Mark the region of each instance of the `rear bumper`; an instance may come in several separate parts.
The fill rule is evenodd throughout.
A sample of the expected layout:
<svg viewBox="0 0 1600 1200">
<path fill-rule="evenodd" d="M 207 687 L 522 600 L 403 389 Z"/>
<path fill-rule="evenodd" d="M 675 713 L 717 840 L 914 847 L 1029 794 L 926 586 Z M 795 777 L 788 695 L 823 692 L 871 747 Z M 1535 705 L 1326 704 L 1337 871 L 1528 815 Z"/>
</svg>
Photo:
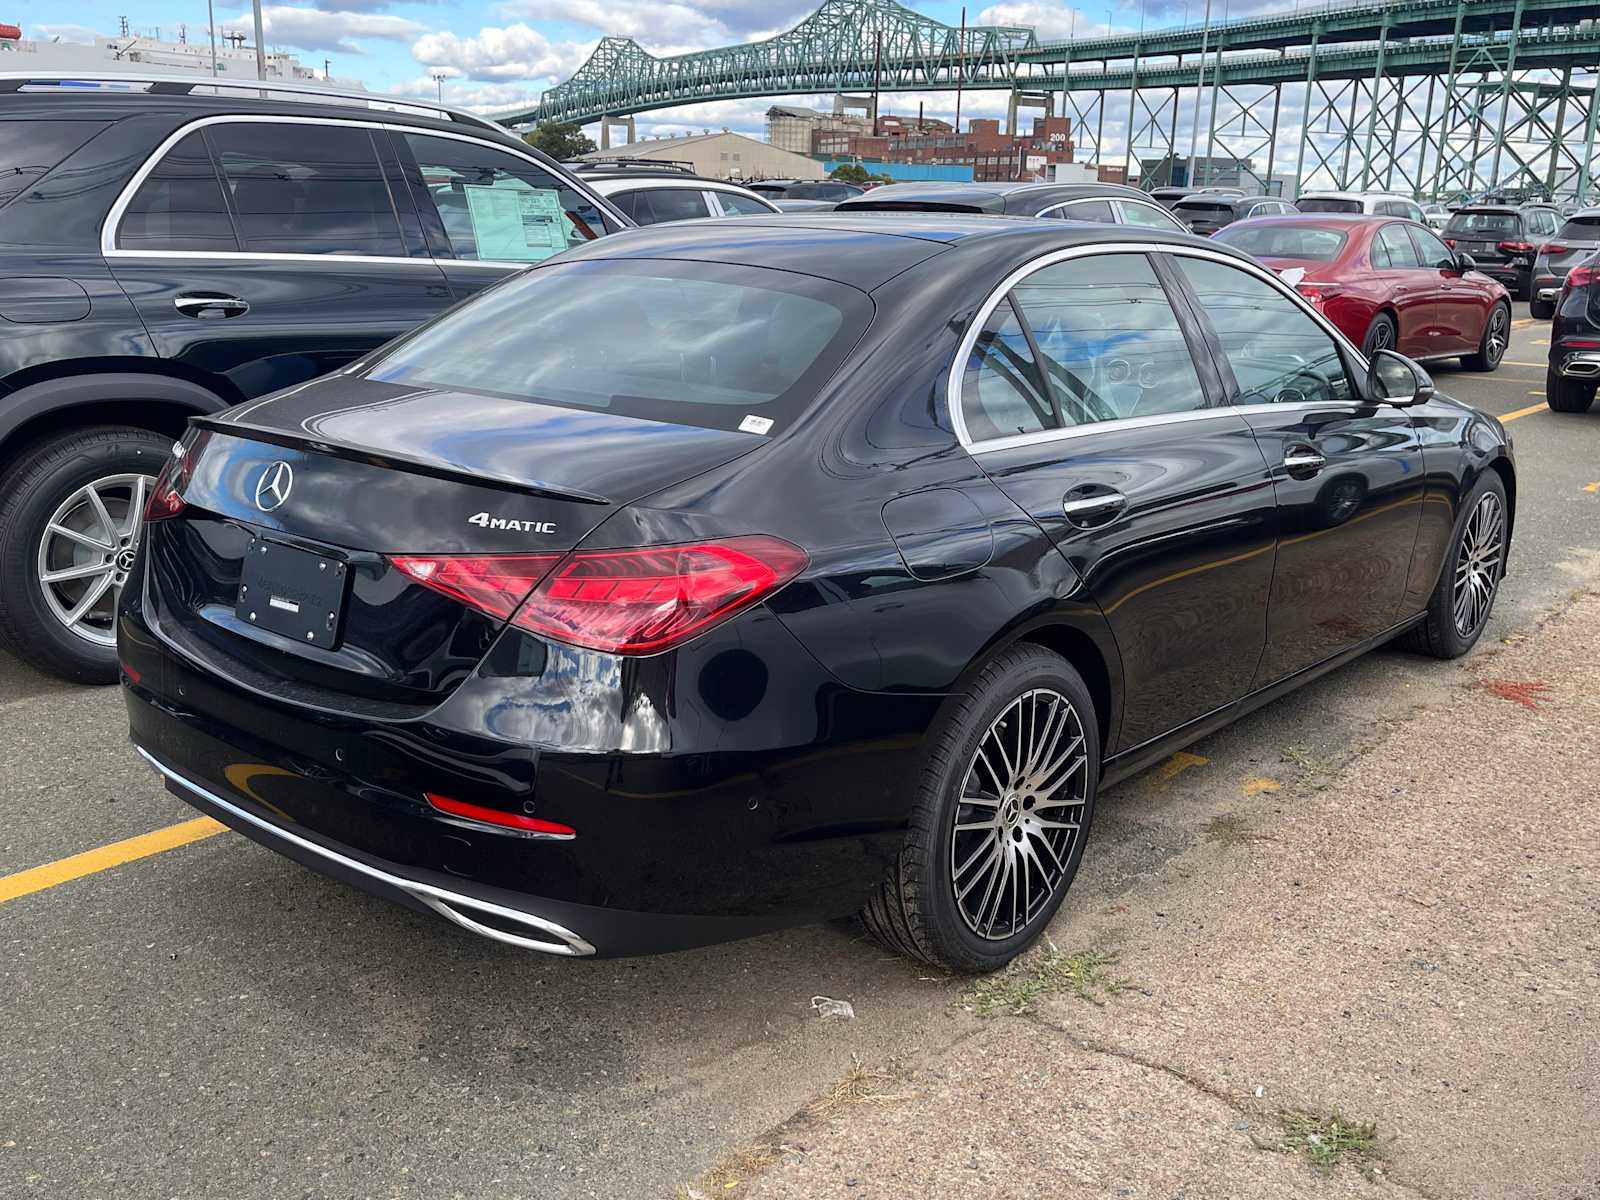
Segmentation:
<svg viewBox="0 0 1600 1200">
<path fill-rule="evenodd" d="M 1600 351 L 1583 351 L 1568 354 L 1558 362 L 1558 373 L 1565 377 L 1591 380 L 1600 378 Z"/>
</svg>

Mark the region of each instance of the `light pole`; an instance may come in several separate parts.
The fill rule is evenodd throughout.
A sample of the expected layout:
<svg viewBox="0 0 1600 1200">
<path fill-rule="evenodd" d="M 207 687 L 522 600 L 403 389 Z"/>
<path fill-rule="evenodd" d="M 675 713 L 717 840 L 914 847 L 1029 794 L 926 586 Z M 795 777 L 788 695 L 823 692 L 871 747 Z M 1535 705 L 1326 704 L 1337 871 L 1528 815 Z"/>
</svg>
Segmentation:
<svg viewBox="0 0 1600 1200">
<path fill-rule="evenodd" d="M 215 77 L 218 73 L 218 69 L 213 4 L 212 0 L 207 0 L 208 6 L 208 29 L 210 40 L 211 62 L 211 74 Z"/>
<path fill-rule="evenodd" d="M 1211 0 L 1206 0 L 1203 24 L 1202 42 L 1190 146 L 1191 150 L 1187 186 L 1194 187 L 1195 159 L 1197 149 L 1201 102 L 1205 84 L 1206 67 L 1211 9 Z"/>
<path fill-rule="evenodd" d="M 432 73 L 432 77 L 436 84 L 436 98 L 438 103 L 442 105 L 442 84 L 445 79 L 449 77 L 446 73 Z"/>
<path fill-rule="evenodd" d="M 256 57 L 258 80 L 266 80 L 266 72 L 262 10 L 260 0 L 252 0 L 254 25 Z"/>
</svg>

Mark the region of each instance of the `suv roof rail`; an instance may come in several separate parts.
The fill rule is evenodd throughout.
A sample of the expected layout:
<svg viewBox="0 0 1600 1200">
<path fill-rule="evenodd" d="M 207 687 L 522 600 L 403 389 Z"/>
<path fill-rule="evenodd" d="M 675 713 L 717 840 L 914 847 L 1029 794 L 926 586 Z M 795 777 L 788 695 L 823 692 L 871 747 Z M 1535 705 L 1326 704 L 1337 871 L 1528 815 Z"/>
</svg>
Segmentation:
<svg viewBox="0 0 1600 1200">
<path fill-rule="evenodd" d="M 664 160 L 622 157 L 615 158 L 566 160 L 563 164 L 576 171 L 594 171 L 634 169 L 643 169 L 666 170 L 684 174 L 695 174 L 694 164 L 677 160 Z"/>
<path fill-rule="evenodd" d="M 30 85 L 77 85 L 85 83 L 127 84 L 146 84 L 146 94 L 169 95 L 190 95 L 197 89 L 257 92 L 264 100 L 272 93 L 284 93 L 340 102 L 362 102 L 381 111 L 414 110 L 423 115 L 442 115 L 452 121 L 494 131 L 514 139 L 517 135 L 507 127 L 489 118 L 418 97 L 403 97 L 352 89 L 344 89 L 291 81 L 273 80 L 250 80 L 212 76 L 174 75 L 134 72 L 94 71 L 0 71 L 0 94 L 18 92 Z"/>
</svg>

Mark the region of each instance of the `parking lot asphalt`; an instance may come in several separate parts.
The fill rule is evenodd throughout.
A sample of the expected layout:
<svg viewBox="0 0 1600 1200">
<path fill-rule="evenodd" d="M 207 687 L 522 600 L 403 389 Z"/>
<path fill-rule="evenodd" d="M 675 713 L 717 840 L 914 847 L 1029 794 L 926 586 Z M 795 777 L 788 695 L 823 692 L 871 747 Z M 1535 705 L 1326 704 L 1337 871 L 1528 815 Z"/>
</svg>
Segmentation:
<svg viewBox="0 0 1600 1200">
<path fill-rule="evenodd" d="M 0 906 L 0 1197 L 636 1197 L 668 1195 L 734 1146 L 778 1125 L 842 1078 L 853 1059 L 908 1062 L 955 1044 L 964 1028 L 949 1006 L 958 986 L 877 951 L 851 924 L 811 927 L 680 955 L 577 963 L 523 955 L 327 881 L 235 835 L 191 828 L 172 847 L 74 878 L 70 866 L 29 876 L 28 891 Z M 1211 773 L 1243 776 L 1289 752 L 1334 773 L 1377 728 L 1406 721 L 1443 721 L 1474 659 L 1516 640 L 1600 572 L 1600 413 L 1564 416 L 1542 408 L 1547 327 L 1522 319 L 1503 367 L 1492 376 L 1439 368 L 1439 389 L 1513 421 L 1519 472 L 1517 527 L 1509 573 L 1482 645 L 1462 664 L 1437 664 L 1388 649 L 1365 657 L 1105 795 L 1082 875 L 1059 920 L 1112 902 L 1192 854 L 1213 811 L 1186 803 L 1186 783 Z M 129 747 L 117 692 L 59 685 L 0 655 L 0 766 L 10 809 L 0 833 L 0 898 L 19 873 L 194 819 L 195 813 L 165 793 Z M 822 1022 L 810 1008 L 814 995 L 850 999 L 856 1019 Z"/>
</svg>

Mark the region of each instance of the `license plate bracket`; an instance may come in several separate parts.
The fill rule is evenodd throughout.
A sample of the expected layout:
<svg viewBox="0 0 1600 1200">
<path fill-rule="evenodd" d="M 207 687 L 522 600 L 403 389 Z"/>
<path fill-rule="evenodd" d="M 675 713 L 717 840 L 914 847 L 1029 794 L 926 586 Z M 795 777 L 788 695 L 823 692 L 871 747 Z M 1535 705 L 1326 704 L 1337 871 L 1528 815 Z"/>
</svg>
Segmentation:
<svg viewBox="0 0 1600 1200">
<path fill-rule="evenodd" d="M 326 649 L 336 648 L 342 623 L 349 571 L 347 563 L 332 555 L 320 554 L 262 537 L 254 537 L 243 559 L 235 612 L 240 622 L 278 634 L 299 643 Z"/>
</svg>

